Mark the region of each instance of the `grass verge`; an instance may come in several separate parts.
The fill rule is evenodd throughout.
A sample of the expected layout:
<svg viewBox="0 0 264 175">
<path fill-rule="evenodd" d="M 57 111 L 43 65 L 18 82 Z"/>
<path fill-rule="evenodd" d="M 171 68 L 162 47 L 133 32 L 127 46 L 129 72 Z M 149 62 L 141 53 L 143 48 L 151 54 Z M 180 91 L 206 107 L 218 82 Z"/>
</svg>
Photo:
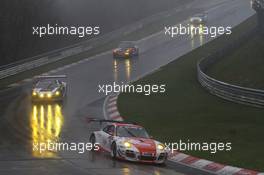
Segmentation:
<svg viewBox="0 0 264 175">
<path fill-rule="evenodd" d="M 118 107 L 122 116 L 125 116 L 125 120 L 138 122 L 146 127 L 150 134 L 159 140 L 165 142 L 179 142 L 179 140 L 187 141 L 188 139 L 192 142 L 232 142 L 232 150 L 227 152 L 222 151 L 212 154 L 208 152 L 190 151 L 185 152 L 188 154 L 218 162 L 235 166 L 264 171 L 263 165 L 264 159 L 264 141 L 262 138 L 264 131 L 263 122 L 264 124 L 264 110 L 233 103 L 223 100 L 208 93 L 198 82 L 196 76 L 196 64 L 198 60 L 204 57 L 209 53 L 213 53 L 220 48 L 224 47 L 229 42 L 238 38 L 249 28 L 255 25 L 255 17 L 253 17 L 234 29 L 232 36 L 223 36 L 183 56 L 179 59 L 161 68 L 161 70 L 145 77 L 134 84 L 166 84 L 167 90 L 165 94 L 157 94 L 149 96 L 145 96 L 142 94 L 136 94 L 122 93 L 118 100 Z"/>
<path fill-rule="evenodd" d="M 222 81 L 227 82 L 241 86 L 253 88 L 264 89 L 264 78 L 261 76 L 264 75 L 264 71 L 263 67 L 264 63 L 264 38 L 262 34 L 257 34 L 248 41 L 249 42 L 244 43 L 241 47 L 237 49 L 229 55 L 221 59 L 215 64 L 214 64 L 209 68 L 208 73 L 211 76 L 217 79 Z"/>
</svg>

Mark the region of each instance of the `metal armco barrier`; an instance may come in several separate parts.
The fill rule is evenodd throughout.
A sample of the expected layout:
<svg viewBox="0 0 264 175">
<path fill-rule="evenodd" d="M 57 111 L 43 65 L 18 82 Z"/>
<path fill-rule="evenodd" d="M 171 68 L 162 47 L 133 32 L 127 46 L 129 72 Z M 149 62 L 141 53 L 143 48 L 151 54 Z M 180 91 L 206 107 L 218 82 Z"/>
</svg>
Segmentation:
<svg viewBox="0 0 264 175">
<path fill-rule="evenodd" d="M 222 48 L 214 53 L 210 54 L 206 57 L 201 60 L 197 63 L 197 78 L 201 85 L 205 88 L 212 94 L 227 100 L 238 103 L 243 104 L 264 108 L 264 90 L 248 88 L 235 85 L 220 81 L 213 78 L 206 74 L 207 70 L 213 64 L 217 64 L 217 61 L 223 58 L 228 54 L 233 52 L 233 51 L 241 46 L 245 42 L 246 42 L 255 35 L 258 30 L 257 23 L 252 26 L 248 27 L 247 31 L 243 31 L 240 37 L 226 45 Z M 254 17 L 247 19 L 250 20 L 254 20 Z"/>
<path fill-rule="evenodd" d="M 56 50 L 43 54 L 20 61 L 6 65 L 2 66 L 0 66 L 0 80 L 19 73 L 37 68 L 44 65 L 55 62 L 68 57 L 71 56 L 79 54 L 83 52 L 91 50 L 91 49 L 99 46 L 109 42 L 115 39 L 124 35 L 124 34 L 129 28 L 131 33 L 132 32 L 130 27 L 127 26 L 120 29 L 106 34 L 102 36 L 93 38 L 84 42 L 79 43 L 71 46 Z M 141 25 L 143 24 L 137 24 L 138 28 L 134 26 L 133 30 L 136 30 L 143 26 Z"/>
<path fill-rule="evenodd" d="M 256 89 L 242 87 L 226 83 L 215 79 L 209 76 L 205 73 L 205 71 L 208 65 L 208 60 L 209 60 L 214 58 L 209 57 L 208 58 L 202 59 L 197 65 L 197 69 L 198 79 L 201 85 L 207 89 L 210 93 L 220 97 L 224 99 L 238 103 L 249 105 L 257 107 L 261 107 L 264 108 L 264 90 L 260 90 Z"/>
</svg>

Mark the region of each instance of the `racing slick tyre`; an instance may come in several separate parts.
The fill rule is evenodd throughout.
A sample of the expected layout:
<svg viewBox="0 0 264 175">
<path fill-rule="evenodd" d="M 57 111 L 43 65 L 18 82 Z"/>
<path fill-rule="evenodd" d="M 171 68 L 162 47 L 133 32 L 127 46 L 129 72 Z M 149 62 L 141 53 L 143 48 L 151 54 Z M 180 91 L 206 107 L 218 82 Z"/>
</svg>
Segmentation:
<svg viewBox="0 0 264 175">
<path fill-rule="evenodd" d="M 117 147 L 115 141 L 113 144 L 112 142 L 111 149 L 111 157 L 114 159 L 116 159 L 117 155 Z"/>
<path fill-rule="evenodd" d="M 89 140 L 92 145 L 92 151 L 95 151 L 95 147 L 96 139 L 94 134 L 91 135 Z"/>
</svg>

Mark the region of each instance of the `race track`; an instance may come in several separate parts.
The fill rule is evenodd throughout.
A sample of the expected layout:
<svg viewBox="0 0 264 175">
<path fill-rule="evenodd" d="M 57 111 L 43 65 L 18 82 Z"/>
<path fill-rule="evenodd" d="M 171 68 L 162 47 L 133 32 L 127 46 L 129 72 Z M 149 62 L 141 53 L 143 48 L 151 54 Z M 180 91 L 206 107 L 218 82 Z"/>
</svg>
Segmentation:
<svg viewBox="0 0 264 175">
<path fill-rule="evenodd" d="M 6 135 L 2 139 L 4 144 L 0 149 L 0 174 L 51 174 L 79 174 L 116 175 L 120 174 L 127 175 L 134 174 L 147 175 L 152 174 L 156 175 L 204 174 L 209 174 L 179 165 L 172 166 L 170 163 L 166 166 L 145 165 L 113 160 L 106 153 L 94 153 L 86 152 L 82 154 L 75 152 L 46 152 L 40 155 L 32 151 L 32 141 L 59 140 L 63 142 L 89 142 L 89 136 L 92 131 L 98 129 L 98 125 L 86 123 L 86 117 L 104 118 L 102 109 L 105 97 L 104 93 L 98 93 L 98 85 L 107 84 L 113 84 L 114 81 L 119 82 L 130 82 L 158 69 L 162 66 L 178 58 L 212 39 L 212 38 L 200 36 L 184 36 L 173 38 L 164 35 L 164 31 L 142 40 L 138 42 L 141 52 L 139 58 L 133 59 L 113 59 L 110 51 L 100 54 L 80 63 L 60 69 L 52 71 L 51 74 L 67 74 L 68 90 L 67 102 L 62 107 L 56 104 L 48 105 L 32 105 L 28 96 L 24 95 L 17 99 L 13 99 L 3 115 L 10 117 L 9 122 L 10 126 Z M 194 15 L 192 11 L 208 12 L 209 20 L 207 26 L 234 26 L 251 16 L 254 12 L 251 8 L 248 0 L 200 0 L 196 0 L 186 6 L 190 15 Z M 24 85 L 24 91 L 30 91 L 28 85 Z"/>
</svg>

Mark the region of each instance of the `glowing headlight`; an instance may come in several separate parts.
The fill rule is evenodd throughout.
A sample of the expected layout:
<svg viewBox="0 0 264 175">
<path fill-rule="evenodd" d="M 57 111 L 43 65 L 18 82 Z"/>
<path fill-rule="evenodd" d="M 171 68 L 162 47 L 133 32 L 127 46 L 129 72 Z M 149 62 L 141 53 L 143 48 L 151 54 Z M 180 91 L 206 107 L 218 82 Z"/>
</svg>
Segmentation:
<svg viewBox="0 0 264 175">
<path fill-rule="evenodd" d="M 40 96 L 40 98 L 44 98 L 44 94 L 42 93 L 38 96 Z"/>
<path fill-rule="evenodd" d="M 126 148 L 130 148 L 131 147 L 131 143 L 127 142 L 125 142 L 124 145 Z"/>
<path fill-rule="evenodd" d="M 32 93 L 33 96 L 36 96 L 37 94 L 34 90 Z"/>
<path fill-rule="evenodd" d="M 160 150 L 164 150 L 165 146 L 164 148 L 164 145 L 160 144 L 158 144 L 157 148 Z"/>
<path fill-rule="evenodd" d="M 61 95 L 60 94 L 60 91 L 56 91 L 55 94 L 57 96 Z"/>
<path fill-rule="evenodd" d="M 47 96 L 49 98 L 53 97 L 52 96 L 52 93 L 48 93 Z"/>
</svg>

